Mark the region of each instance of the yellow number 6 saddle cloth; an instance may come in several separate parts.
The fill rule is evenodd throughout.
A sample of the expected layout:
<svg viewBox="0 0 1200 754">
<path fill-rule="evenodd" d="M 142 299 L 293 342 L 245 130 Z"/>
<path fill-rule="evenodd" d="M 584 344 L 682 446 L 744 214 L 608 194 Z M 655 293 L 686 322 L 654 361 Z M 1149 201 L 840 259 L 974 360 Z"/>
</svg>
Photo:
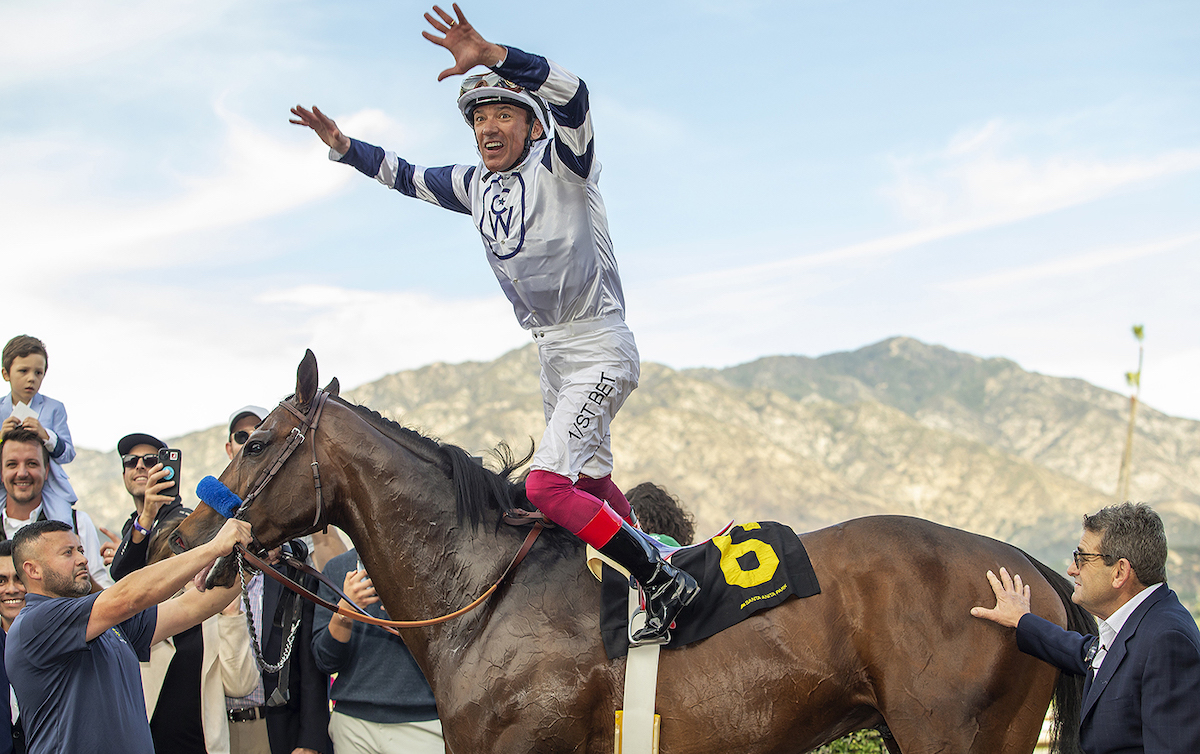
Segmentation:
<svg viewBox="0 0 1200 754">
<path fill-rule="evenodd" d="M 677 616 L 667 649 L 677 648 L 713 635 L 760 611 L 773 607 L 792 597 L 802 598 L 820 593 L 819 583 L 803 544 L 791 528 L 775 521 L 737 525 L 702 543 L 682 548 L 660 547 L 673 565 L 687 571 L 702 585 L 700 595 Z M 626 655 L 629 645 L 628 618 L 630 585 L 628 577 L 608 564 L 590 561 L 593 572 L 600 570 L 602 602 L 601 630 L 607 655 L 610 659 Z"/>
</svg>

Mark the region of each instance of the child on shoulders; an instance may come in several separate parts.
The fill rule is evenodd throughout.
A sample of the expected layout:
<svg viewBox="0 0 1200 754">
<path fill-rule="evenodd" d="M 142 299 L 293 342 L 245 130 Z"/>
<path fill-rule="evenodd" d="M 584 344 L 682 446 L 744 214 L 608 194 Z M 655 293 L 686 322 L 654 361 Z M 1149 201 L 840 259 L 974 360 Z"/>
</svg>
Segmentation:
<svg viewBox="0 0 1200 754">
<path fill-rule="evenodd" d="M 72 506 L 78 499 L 62 466 L 75 458 L 76 454 L 68 426 L 66 409 L 62 403 L 39 393 L 48 365 L 47 352 L 43 342 L 32 336 L 20 335 L 11 339 L 3 348 L 1 374 L 11 389 L 0 398 L 0 442 L 14 428 L 23 427 L 36 433 L 48 449 L 51 459 L 49 471 L 43 491 L 43 511 L 47 518 L 72 523 Z M 0 512 L 6 503 L 6 492 L 0 486 Z"/>
</svg>

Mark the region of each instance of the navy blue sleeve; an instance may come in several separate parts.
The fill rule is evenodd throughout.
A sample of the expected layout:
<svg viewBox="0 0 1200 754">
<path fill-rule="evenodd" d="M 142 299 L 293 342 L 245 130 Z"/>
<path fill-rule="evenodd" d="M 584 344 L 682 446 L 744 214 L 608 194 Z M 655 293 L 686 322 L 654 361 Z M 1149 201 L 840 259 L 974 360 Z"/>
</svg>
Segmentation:
<svg viewBox="0 0 1200 754">
<path fill-rule="evenodd" d="M 373 178 L 383 185 L 407 196 L 423 200 L 463 214 L 471 214 L 465 200 L 469 195 L 469 183 L 475 169 L 457 165 L 433 168 L 427 168 L 411 164 L 394 153 L 356 139 L 351 139 L 351 147 L 337 161 L 350 165 L 365 175 Z M 461 195 L 455 192 L 455 175 L 463 175 Z"/>
<path fill-rule="evenodd" d="M 569 128 L 578 128 L 584 125 L 589 114 L 589 93 L 585 82 L 580 79 L 575 93 L 565 105 L 550 104 L 549 108 L 556 124 Z"/>
<path fill-rule="evenodd" d="M 1149 752 L 1200 752 L 1200 715 L 1196 714 L 1200 691 L 1200 649 L 1193 633 L 1182 630 L 1166 630 L 1159 634 L 1150 648 L 1142 675 L 1141 716 L 1144 751 Z"/>
<path fill-rule="evenodd" d="M 150 651 L 157 622 L 157 604 L 120 623 L 119 627 L 140 662 L 148 662 L 150 658 Z"/>
<path fill-rule="evenodd" d="M 9 684 L 6 669 L 3 660 L 5 644 L 5 633 L 0 630 L 0 689 L 7 690 Z M 12 736 L 4 733 L 5 727 L 0 724 L 0 754 L 10 754 L 14 750 Z M 0 713 L 4 720 L 12 720 L 11 711 L 10 694 L 2 693 L 3 698 L 0 702 Z"/>
<path fill-rule="evenodd" d="M 384 159 L 385 152 L 382 148 L 351 138 L 351 146 L 339 161 L 352 166 L 367 176 L 375 178 Z"/>
<path fill-rule="evenodd" d="M 1065 672 L 1077 675 L 1085 675 L 1090 664 L 1084 659 L 1092 644 L 1099 639 L 1094 636 L 1081 634 L 1067 630 L 1030 612 L 1021 618 L 1017 627 L 1016 636 L 1018 647 L 1021 651 L 1034 656 L 1057 667 Z"/>
<path fill-rule="evenodd" d="M 541 56 L 528 53 L 509 46 L 504 63 L 493 68 L 498 74 L 534 92 L 545 100 L 554 123 L 553 145 L 555 156 L 566 169 L 581 179 L 588 180 L 594 161 L 594 148 L 588 89 L 585 83 L 575 75 Z"/>
<path fill-rule="evenodd" d="M 545 57 L 528 53 L 514 47 L 506 45 L 507 55 L 502 66 L 493 67 L 494 71 L 506 79 L 527 89 L 537 90 L 546 82 L 550 71 L 549 61 Z"/>
</svg>

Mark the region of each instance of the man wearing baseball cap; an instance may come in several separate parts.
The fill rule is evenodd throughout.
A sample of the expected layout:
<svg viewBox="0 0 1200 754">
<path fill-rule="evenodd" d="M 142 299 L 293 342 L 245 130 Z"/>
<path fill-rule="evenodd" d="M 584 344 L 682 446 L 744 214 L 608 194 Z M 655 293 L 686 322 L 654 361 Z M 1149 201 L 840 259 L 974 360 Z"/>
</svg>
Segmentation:
<svg viewBox="0 0 1200 754">
<path fill-rule="evenodd" d="M 245 443 L 250 433 L 265 419 L 269 412 L 267 409 L 253 405 L 247 405 L 232 413 L 229 418 L 228 429 L 228 439 L 225 446 L 227 456 L 231 459 Z"/>
<path fill-rule="evenodd" d="M 117 447 L 121 460 L 125 487 L 133 499 L 135 510 L 122 527 L 122 540 L 113 558 L 110 570 L 113 579 L 118 580 L 146 565 L 150 540 L 163 528 L 172 529 L 191 511 L 183 506 L 178 495 L 171 497 L 161 493 L 174 484 L 165 480 L 167 470 L 158 462 L 157 455 L 159 450 L 167 447 L 166 443 L 147 433 L 133 433 L 121 438 Z"/>
</svg>

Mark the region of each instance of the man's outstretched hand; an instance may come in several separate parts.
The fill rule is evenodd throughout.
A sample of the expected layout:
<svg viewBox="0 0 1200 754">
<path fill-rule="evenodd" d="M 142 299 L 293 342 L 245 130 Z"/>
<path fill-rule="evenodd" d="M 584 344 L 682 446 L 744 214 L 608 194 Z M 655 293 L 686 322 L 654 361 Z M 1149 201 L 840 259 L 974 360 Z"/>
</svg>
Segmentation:
<svg viewBox="0 0 1200 754">
<path fill-rule="evenodd" d="M 1030 612 L 1030 587 L 1023 583 L 1019 574 L 1010 577 L 1005 568 L 1001 568 L 999 578 L 989 570 L 986 575 L 997 599 L 996 608 L 974 607 L 970 610 L 972 616 L 993 621 L 1005 626 L 1015 628 L 1023 615 Z"/>
<path fill-rule="evenodd" d="M 311 111 L 299 105 L 290 109 L 295 117 L 288 120 L 294 124 L 309 127 L 319 136 L 324 143 L 339 154 L 345 154 L 351 146 L 350 139 L 341 132 L 334 121 L 324 114 L 314 105 Z"/>
<path fill-rule="evenodd" d="M 457 18 L 453 17 L 438 6 L 432 7 L 438 18 L 428 12 L 423 15 L 436 31 L 445 36 L 439 37 L 428 31 L 423 31 L 422 35 L 431 42 L 447 49 L 454 56 L 455 66 L 442 71 L 438 76 L 438 82 L 452 75 L 466 73 L 476 66 L 494 66 L 504 59 L 508 51 L 502 46 L 486 42 L 467 20 L 458 5 L 454 3 L 452 7 Z"/>
</svg>

